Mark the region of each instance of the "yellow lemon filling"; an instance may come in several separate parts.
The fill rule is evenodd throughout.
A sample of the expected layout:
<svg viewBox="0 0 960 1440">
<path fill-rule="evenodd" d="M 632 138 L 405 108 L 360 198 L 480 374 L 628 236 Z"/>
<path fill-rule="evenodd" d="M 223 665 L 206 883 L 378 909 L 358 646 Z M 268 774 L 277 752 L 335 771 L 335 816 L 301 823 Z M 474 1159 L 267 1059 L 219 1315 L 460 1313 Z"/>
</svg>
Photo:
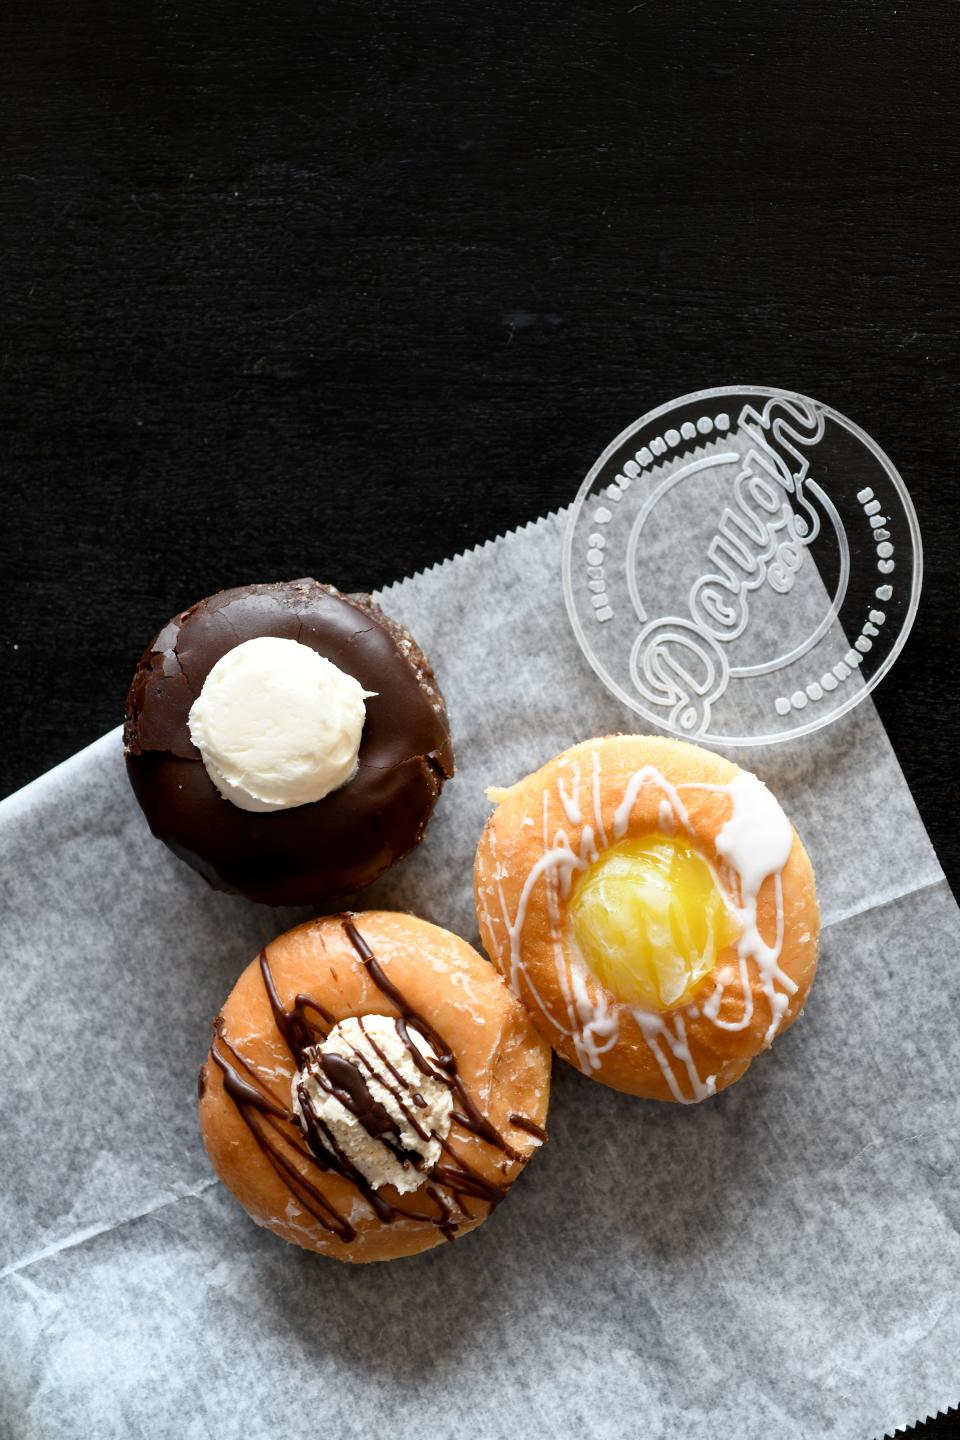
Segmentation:
<svg viewBox="0 0 960 1440">
<path fill-rule="evenodd" d="M 622 841 L 605 851 L 580 877 L 571 896 L 569 911 L 575 941 L 594 975 L 616 999 L 654 1011 L 665 1011 L 686 1004 L 716 964 L 718 953 L 737 939 L 740 931 L 708 862 L 684 838 L 653 834 L 639 839 Z"/>
</svg>

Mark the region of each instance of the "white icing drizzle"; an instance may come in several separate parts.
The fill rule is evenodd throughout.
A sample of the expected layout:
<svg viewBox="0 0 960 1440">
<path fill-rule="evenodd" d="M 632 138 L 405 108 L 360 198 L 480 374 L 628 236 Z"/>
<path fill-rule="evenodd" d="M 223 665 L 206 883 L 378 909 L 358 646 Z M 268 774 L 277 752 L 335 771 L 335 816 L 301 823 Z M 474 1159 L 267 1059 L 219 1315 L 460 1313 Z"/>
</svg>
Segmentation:
<svg viewBox="0 0 960 1440">
<path fill-rule="evenodd" d="M 579 767 L 575 767 L 574 772 L 573 788 L 569 796 L 565 790 L 562 776 L 558 777 L 557 786 L 559 797 L 569 824 L 583 824 L 583 818 L 579 803 L 579 788 L 580 780 Z"/>
<path fill-rule="evenodd" d="M 494 880 L 509 944 L 508 984 L 519 997 L 537 1006 L 555 1029 L 572 1041 L 579 1065 L 588 1073 L 598 1069 L 603 1055 L 616 1046 L 623 1012 L 633 1016 L 675 1100 L 688 1105 L 716 1093 L 717 1074 L 701 1077 L 693 1061 L 686 1034 L 686 1018 L 702 1015 L 720 1029 L 740 1032 L 752 1022 L 754 1005 L 749 966 L 755 964 L 771 1015 L 763 1046 L 771 1044 L 798 985 L 778 965 L 785 931 L 781 873 L 792 850 L 793 832 L 780 806 L 763 782 L 742 769 L 726 785 L 689 783 L 676 787 L 654 766 L 646 765 L 630 776 L 614 814 L 613 839 L 623 840 L 641 790 L 650 784 L 660 791 L 658 826 L 667 834 L 681 829 L 696 838 L 679 790 L 711 790 L 729 795 L 733 810 L 715 839 L 716 850 L 725 863 L 719 877 L 728 905 L 739 923 L 738 968 L 744 1013 L 735 1021 L 718 1018 L 725 988 L 720 981 L 701 1008 L 695 1001 L 675 1012 L 657 1013 L 619 1002 L 594 980 L 591 998 L 590 973 L 572 935 L 563 936 L 560 900 L 569 897 L 574 877 L 594 862 L 609 844 L 602 816 L 600 754 L 593 749 L 591 772 L 592 825 L 584 820 L 580 804 L 580 769 L 574 764 L 570 790 L 558 776 L 557 795 L 568 824 L 581 826 L 579 851 L 574 851 L 563 827 L 550 833 L 550 791 L 543 791 L 543 852 L 526 876 L 515 913 L 511 919 L 503 889 L 504 873 L 497 858 L 494 829 L 490 834 Z M 564 1009 L 563 1020 L 546 1006 L 522 961 L 522 934 L 532 893 L 542 876 L 546 887 L 546 907 L 556 974 Z M 757 915 L 760 889 L 771 876 L 775 879 L 776 937 L 769 945 L 760 934 Z M 682 1065 L 691 1093 L 685 1094 L 669 1057 Z"/>
<path fill-rule="evenodd" d="M 592 753 L 592 792 L 595 824 L 601 848 L 606 849 L 608 843 L 602 817 L 602 806 L 600 786 L 600 760 L 599 751 L 595 748 Z"/>
<path fill-rule="evenodd" d="M 659 803 L 658 820 L 658 827 L 661 833 L 668 834 L 676 833 L 676 826 L 671 808 L 668 801 L 662 799 Z"/>
<path fill-rule="evenodd" d="M 673 816 L 692 835 L 688 814 L 681 800 L 677 789 L 652 764 L 643 767 L 632 775 L 626 785 L 622 799 L 615 812 L 614 821 L 614 838 L 620 840 L 625 836 L 633 809 L 641 789 L 646 784 L 652 784 L 658 787 L 663 793 L 664 800 L 670 805 Z"/>
<path fill-rule="evenodd" d="M 738 943 L 739 971 L 744 997 L 744 1015 L 737 1021 L 722 1021 L 718 1018 L 724 987 L 718 982 L 702 1011 L 719 1029 L 742 1030 L 749 1024 L 753 1013 L 753 995 L 748 983 L 747 963 L 752 959 L 757 966 L 762 988 L 770 1006 L 771 1020 L 764 1038 L 765 1047 L 771 1044 L 789 1003 L 789 996 L 796 993 L 797 985 L 778 965 L 783 941 L 784 916 L 781 873 L 788 860 L 792 846 L 792 829 L 777 801 L 759 778 L 742 769 L 726 786 L 709 787 L 727 792 L 733 801 L 733 812 L 716 837 L 716 849 L 739 879 L 741 903 L 735 907 L 742 934 Z M 757 906 L 760 889 L 768 877 L 775 876 L 777 928 L 775 944 L 769 945 L 762 940 L 757 923 Z M 777 981 L 784 987 L 782 992 L 776 989 Z"/>
</svg>

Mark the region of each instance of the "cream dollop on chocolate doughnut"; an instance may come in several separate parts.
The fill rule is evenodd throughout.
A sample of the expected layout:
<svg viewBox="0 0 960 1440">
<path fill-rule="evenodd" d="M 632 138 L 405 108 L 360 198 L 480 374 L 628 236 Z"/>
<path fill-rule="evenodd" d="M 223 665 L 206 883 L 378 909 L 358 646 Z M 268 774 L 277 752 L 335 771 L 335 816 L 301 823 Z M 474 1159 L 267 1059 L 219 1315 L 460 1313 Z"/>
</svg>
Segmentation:
<svg viewBox="0 0 960 1440">
<path fill-rule="evenodd" d="M 242 642 L 222 656 L 208 673 L 187 717 L 188 729 L 212 781 L 222 797 L 243 810 L 268 813 L 318 801 L 353 778 L 356 773 L 367 699 L 376 697 L 367 693 L 355 678 L 300 641 L 262 635 Z"/>
<path fill-rule="evenodd" d="M 657 737 L 622 735 L 584 741 L 494 797 L 499 800 L 477 847 L 474 877 L 477 914 L 484 947 L 558 1053 L 594 1079 L 640 1096 L 691 1104 L 738 1080 L 755 1056 L 797 1019 L 815 975 L 820 925 L 812 868 L 807 853 L 775 798 L 756 776 L 697 746 Z"/>
</svg>

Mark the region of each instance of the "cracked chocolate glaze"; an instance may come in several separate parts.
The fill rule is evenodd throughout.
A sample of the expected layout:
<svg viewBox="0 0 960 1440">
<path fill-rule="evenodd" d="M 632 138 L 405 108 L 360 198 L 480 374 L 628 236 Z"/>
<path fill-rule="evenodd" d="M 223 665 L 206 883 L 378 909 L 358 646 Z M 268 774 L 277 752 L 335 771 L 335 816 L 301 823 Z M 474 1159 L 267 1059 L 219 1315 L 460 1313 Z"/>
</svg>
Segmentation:
<svg viewBox="0 0 960 1440">
<path fill-rule="evenodd" d="M 492 1209 L 507 1195 L 511 1182 L 498 1184 L 487 1179 L 458 1152 L 450 1138 L 437 1136 L 445 1158 L 428 1171 L 424 1197 L 433 1209 L 411 1208 L 372 1188 L 339 1148 L 333 1135 L 316 1112 L 302 1083 L 297 1089 L 303 1117 L 299 1120 L 225 1037 L 221 1018 L 216 1021 L 209 1058 L 222 1073 L 224 1088 L 265 1157 L 302 1206 L 326 1229 L 348 1244 L 357 1236 L 354 1228 L 324 1192 L 318 1180 L 296 1162 L 305 1159 L 319 1172 L 335 1172 L 352 1183 L 381 1222 L 388 1224 L 402 1217 L 436 1226 L 447 1240 L 452 1240 L 463 1223 L 479 1218 L 463 1205 L 465 1196 L 484 1201 Z M 343 929 L 377 988 L 399 1012 L 397 1027 L 417 1065 L 429 1065 L 406 1032 L 406 1021 L 424 1035 L 437 1052 L 440 1069 L 429 1072 L 451 1086 L 466 1114 L 454 1112 L 453 1122 L 518 1162 L 529 1158 L 508 1145 L 481 1112 L 458 1075 L 456 1061 L 449 1046 L 388 979 L 350 916 L 342 917 Z M 339 1057 L 323 1056 L 311 1072 L 355 1115 L 366 1130 L 399 1157 L 423 1169 L 422 1158 L 397 1149 L 395 1121 L 369 1094 L 361 1067 Z M 289 1008 L 281 1003 L 265 949 L 259 958 L 261 976 L 275 1022 L 298 1070 L 318 1057 L 318 1048 L 335 1021 L 324 1007 L 307 994 L 297 994 Z M 395 1094 L 409 1120 L 414 1118 L 406 1103 L 416 1104 L 416 1091 L 390 1066 L 399 1086 Z M 545 1131 L 520 1115 L 511 1115 L 511 1123 L 545 1139 Z"/>
<path fill-rule="evenodd" d="M 454 762 L 445 706 L 431 669 L 412 637 L 364 595 L 348 596 L 310 579 L 229 589 L 199 602 L 167 623 L 139 661 L 127 698 L 124 735 L 127 768 L 131 783 L 154 834 L 216 887 L 271 904 L 313 904 L 366 886 L 419 843 L 444 783 L 453 774 Z M 347 784 L 314 803 L 271 813 L 245 812 L 219 796 L 190 737 L 186 718 L 212 666 L 234 646 L 262 635 L 293 639 L 310 646 L 376 694 L 367 701 L 356 774 Z"/>
</svg>

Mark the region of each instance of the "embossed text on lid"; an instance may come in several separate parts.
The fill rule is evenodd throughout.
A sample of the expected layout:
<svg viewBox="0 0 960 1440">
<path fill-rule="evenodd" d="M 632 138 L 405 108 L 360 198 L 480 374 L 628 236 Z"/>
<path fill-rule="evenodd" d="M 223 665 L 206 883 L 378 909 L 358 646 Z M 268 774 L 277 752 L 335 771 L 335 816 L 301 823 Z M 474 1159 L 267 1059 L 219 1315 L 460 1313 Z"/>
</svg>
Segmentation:
<svg viewBox="0 0 960 1440">
<path fill-rule="evenodd" d="M 720 746 L 771 743 L 810 733 L 851 709 L 884 677 L 903 645 L 916 612 L 921 580 L 921 547 L 916 515 L 902 479 L 886 455 L 864 431 L 832 408 L 791 391 L 748 386 L 695 392 L 649 413 L 618 435 L 592 467 L 573 504 L 564 547 L 563 586 L 570 619 L 584 654 L 607 687 L 655 728 Z"/>
</svg>

